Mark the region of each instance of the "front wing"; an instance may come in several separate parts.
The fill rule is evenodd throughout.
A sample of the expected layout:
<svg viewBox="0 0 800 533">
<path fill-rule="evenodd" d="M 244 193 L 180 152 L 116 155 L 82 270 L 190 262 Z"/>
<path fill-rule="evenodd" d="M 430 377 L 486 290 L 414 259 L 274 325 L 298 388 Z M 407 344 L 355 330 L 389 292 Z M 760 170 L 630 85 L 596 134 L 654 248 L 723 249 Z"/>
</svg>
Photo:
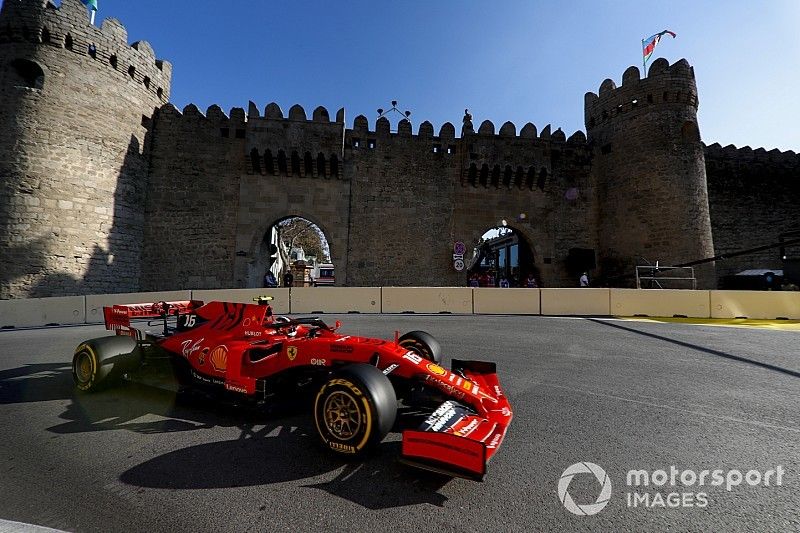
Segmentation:
<svg viewBox="0 0 800 533">
<path fill-rule="evenodd" d="M 484 401 L 479 413 L 455 400 L 448 400 L 435 410 L 417 430 L 405 430 L 402 436 L 401 460 L 409 465 L 441 473 L 481 481 L 486 474 L 488 463 L 502 443 L 513 416 L 508 401 L 499 384 L 493 364 L 480 362 L 453 360 L 453 371 L 465 376 L 485 390 L 492 390 L 495 394 L 491 401 Z"/>
</svg>

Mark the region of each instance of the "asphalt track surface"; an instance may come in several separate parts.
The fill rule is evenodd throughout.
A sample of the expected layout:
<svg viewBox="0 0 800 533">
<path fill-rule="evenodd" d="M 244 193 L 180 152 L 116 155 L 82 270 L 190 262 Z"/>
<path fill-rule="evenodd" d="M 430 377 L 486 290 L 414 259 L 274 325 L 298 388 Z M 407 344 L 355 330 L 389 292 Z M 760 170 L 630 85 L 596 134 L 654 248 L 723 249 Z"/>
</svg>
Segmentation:
<svg viewBox="0 0 800 533">
<path fill-rule="evenodd" d="M 0 518 L 72 531 L 371 531 L 394 530 L 431 531 L 638 530 L 797 531 L 800 523 L 800 332 L 606 320 L 511 316 L 330 315 L 343 321 L 342 333 L 392 338 L 394 330 L 426 329 L 445 347 L 445 358 L 483 358 L 497 362 L 499 376 L 514 408 L 515 420 L 483 483 L 441 477 L 397 464 L 398 436 L 394 433 L 364 462 L 344 463 L 319 450 L 305 413 L 286 415 L 179 397 L 170 392 L 135 384 L 94 395 L 76 395 L 68 365 L 74 347 L 84 339 L 107 334 L 100 325 L 0 332 Z M 724 486 L 627 487 L 627 471 L 668 469 L 673 464 L 679 469 L 769 470 L 781 465 L 785 471 L 781 486 L 738 486 L 727 492 Z M 576 516 L 564 510 L 556 486 L 566 467 L 586 460 L 605 468 L 613 487 L 607 506 L 594 516 Z M 628 507 L 628 492 L 707 493 L 707 507 L 656 508 Z M 601 489 L 592 474 L 578 474 L 568 488 L 576 504 L 593 504 Z"/>
</svg>

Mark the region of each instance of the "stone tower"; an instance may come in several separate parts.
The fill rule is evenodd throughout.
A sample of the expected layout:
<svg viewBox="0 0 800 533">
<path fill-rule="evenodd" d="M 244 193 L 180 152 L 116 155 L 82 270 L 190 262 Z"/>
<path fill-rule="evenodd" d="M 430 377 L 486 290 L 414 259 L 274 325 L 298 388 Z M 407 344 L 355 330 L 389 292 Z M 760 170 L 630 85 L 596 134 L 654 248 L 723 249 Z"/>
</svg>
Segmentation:
<svg viewBox="0 0 800 533">
<path fill-rule="evenodd" d="M 585 95 L 585 121 L 589 141 L 593 151 L 593 170 L 597 183 L 597 239 L 602 272 L 605 276 L 632 275 L 634 265 L 645 260 L 673 265 L 714 256 L 705 169 L 704 148 L 700 139 L 696 113 L 698 101 L 693 68 L 683 59 L 671 65 L 664 59 L 657 59 L 651 64 L 647 77 L 641 80 L 638 67 L 629 67 L 623 75 L 622 86 L 618 88 L 609 78 L 601 84 L 598 95 L 590 92 Z M 713 264 L 706 264 L 695 271 L 699 288 L 716 288 Z M 611 283 L 617 285 L 632 284 L 632 278 L 625 283 Z"/>
<path fill-rule="evenodd" d="M 45 0 L 5 0 L 0 13 L 0 298 L 62 294 L 117 292 L 138 289 L 148 170 L 144 141 L 155 109 L 168 102 L 172 65 L 156 59 L 150 45 L 143 41 L 128 45 L 126 29 L 115 19 L 104 20 L 100 29 L 90 24 L 87 10 L 80 0 L 62 0 L 60 8 Z"/>
</svg>

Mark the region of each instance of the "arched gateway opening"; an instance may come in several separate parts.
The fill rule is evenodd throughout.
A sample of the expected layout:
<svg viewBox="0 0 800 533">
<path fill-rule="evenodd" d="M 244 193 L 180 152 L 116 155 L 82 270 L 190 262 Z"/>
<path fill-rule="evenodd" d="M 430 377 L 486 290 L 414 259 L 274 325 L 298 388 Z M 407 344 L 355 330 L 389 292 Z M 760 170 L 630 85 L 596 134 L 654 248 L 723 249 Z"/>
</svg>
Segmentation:
<svg viewBox="0 0 800 533">
<path fill-rule="evenodd" d="M 473 250 L 473 255 L 467 270 L 467 285 L 475 287 L 536 287 L 541 286 L 540 276 L 534 265 L 534 255 L 532 249 L 523 235 L 510 227 L 501 225 L 487 230 L 481 237 Z"/>
<path fill-rule="evenodd" d="M 248 265 L 248 287 L 302 287 L 335 285 L 335 268 L 331 261 L 331 255 L 329 241 L 320 227 L 307 219 L 297 216 L 288 216 L 277 221 L 266 231 L 257 249 L 255 259 Z"/>
</svg>

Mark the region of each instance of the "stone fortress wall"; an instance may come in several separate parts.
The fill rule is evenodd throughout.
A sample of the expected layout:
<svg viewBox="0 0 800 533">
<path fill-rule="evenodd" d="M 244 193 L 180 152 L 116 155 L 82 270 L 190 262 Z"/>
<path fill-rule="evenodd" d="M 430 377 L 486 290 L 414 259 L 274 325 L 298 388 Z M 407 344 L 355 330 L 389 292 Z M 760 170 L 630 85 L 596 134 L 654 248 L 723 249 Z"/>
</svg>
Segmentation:
<svg viewBox="0 0 800 533">
<path fill-rule="evenodd" d="M 635 265 L 658 261 L 676 264 L 713 256 L 712 231 L 710 223 L 703 148 L 700 138 L 696 113 L 698 101 L 693 69 L 684 59 L 670 66 L 665 59 L 657 59 L 651 64 L 646 78 L 641 79 L 638 66 L 626 69 L 619 89 L 610 78 L 601 84 L 598 94 L 587 93 L 585 97 L 585 120 L 589 140 L 593 146 L 593 159 L 600 198 L 597 223 L 599 253 L 617 273 L 632 272 Z M 697 272 L 702 285 L 708 287 L 714 283 L 714 269 L 707 265 Z"/>
<path fill-rule="evenodd" d="M 6 0 L 0 13 L 0 207 L 0 261 L 1 269 L 0 298 L 100 292 L 123 292 L 139 288 L 142 239 L 144 227 L 143 207 L 147 191 L 147 164 L 145 141 L 148 124 L 155 110 L 169 100 L 171 65 L 156 58 L 151 47 L 143 40 L 128 46 L 126 30 L 119 22 L 107 18 L 99 29 L 89 24 L 85 6 L 78 0 L 63 0 L 59 8 L 43 0 Z"/>
<path fill-rule="evenodd" d="M 487 120 L 476 129 L 466 120 L 459 131 L 448 122 L 436 132 L 428 121 L 415 128 L 403 119 L 394 132 L 385 117 L 371 125 L 365 116 L 356 117 L 349 128 L 343 108 L 333 116 L 321 106 L 309 115 L 297 104 L 285 115 L 276 103 L 224 111 L 214 104 L 203 113 L 190 103 L 181 112 L 168 102 L 171 65 L 157 59 L 145 41 L 128 46 L 125 29 L 115 20 L 105 20 L 99 29 L 91 26 L 81 0 L 63 0 L 59 8 L 40 0 L 5 0 L 0 18 L 0 265 L 0 298 L 144 290 L 258 286 L 266 266 L 266 231 L 287 216 L 305 216 L 325 231 L 340 285 L 464 285 L 465 275 L 452 269 L 452 245 L 459 240 L 471 245 L 488 229 L 506 219 L 532 249 L 534 266 L 545 286 L 575 286 L 574 274 L 566 266 L 570 248 L 595 249 L 599 265 L 593 274 L 627 286 L 632 280 L 619 278 L 644 258 L 672 264 L 775 241 L 778 233 L 797 228 L 798 157 L 794 154 L 702 145 L 697 120 L 698 99 L 693 70 L 684 59 L 670 66 L 663 58 L 653 62 L 645 78 L 635 66 L 625 71 L 620 88 L 610 79 L 585 97 L 586 134 L 504 123 L 498 130 Z M 701 287 L 714 287 L 717 276 L 749 265 L 780 268 L 777 251 L 700 268 Z M 43 84 L 30 73 L 41 68 Z"/>
<path fill-rule="evenodd" d="M 716 254 L 723 254 L 778 242 L 781 233 L 800 230 L 800 156 L 792 151 L 782 152 L 776 149 L 768 151 L 763 148 L 753 149 L 749 147 L 737 148 L 732 145 L 721 147 L 717 142 L 705 147 L 705 156 L 711 220 Z M 720 277 L 751 268 L 782 269 L 778 248 L 716 262 L 717 272 Z M 796 259 L 800 256 L 800 245 L 788 249 L 788 255 Z"/>
</svg>

